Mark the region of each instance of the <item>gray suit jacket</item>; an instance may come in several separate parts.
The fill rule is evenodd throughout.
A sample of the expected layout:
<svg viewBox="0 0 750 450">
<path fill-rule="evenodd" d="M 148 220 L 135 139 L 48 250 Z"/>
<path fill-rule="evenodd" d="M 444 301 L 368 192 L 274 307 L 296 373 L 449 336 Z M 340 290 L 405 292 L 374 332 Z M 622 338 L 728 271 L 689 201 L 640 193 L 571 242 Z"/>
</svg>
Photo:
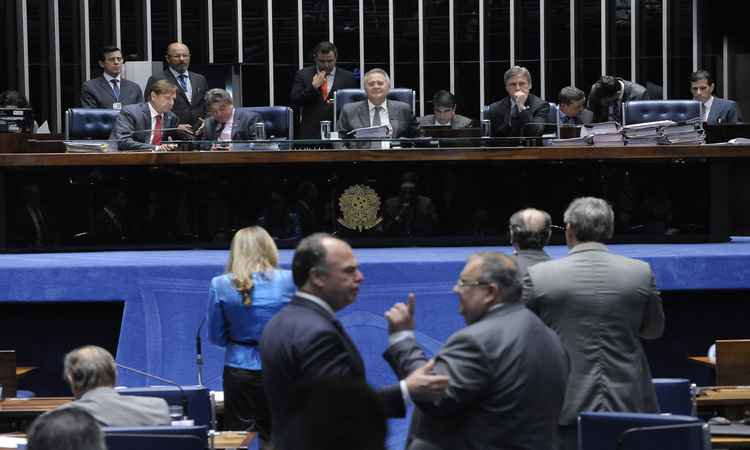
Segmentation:
<svg viewBox="0 0 750 450">
<path fill-rule="evenodd" d="M 472 126 L 472 121 L 470 118 L 457 114 L 456 114 L 451 122 L 451 128 L 457 129 L 460 128 L 468 128 Z M 419 121 L 419 126 L 428 126 L 435 125 L 435 121 L 434 114 L 430 114 L 421 117 Z"/>
<path fill-rule="evenodd" d="M 167 425 L 171 424 L 168 406 L 164 399 L 152 397 L 130 396 L 121 395 L 111 387 L 99 387 L 86 392 L 78 399 L 61 407 L 66 408 L 70 407 L 83 409 L 91 414 L 101 426 L 115 426 L 122 427 Z"/>
<path fill-rule="evenodd" d="M 118 102 L 124 105 L 135 104 L 144 102 L 143 97 L 140 87 L 134 82 L 120 78 L 120 93 L 119 100 L 115 98 L 112 85 L 102 76 L 83 82 L 81 96 L 81 106 L 92 108 L 112 108 L 113 103 Z"/>
<path fill-rule="evenodd" d="M 539 263 L 549 261 L 551 258 L 544 250 L 530 249 L 517 250 L 515 254 L 515 258 L 518 268 L 518 273 L 522 280 L 527 272 L 529 267 Z"/>
<path fill-rule="evenodd" d="M 593 122 L 599 123 L 609 121 L 609 104 L 601 104 L 602 97 L 601 90 L 601 86 L 598 81 L 592 87 L 588 99 L 587 108 L 593 112 Z M 642 100 L 646 100 L 650 99 L 647 89 L 643 86 L 637 83 L 618 78 L 618 80 L 622 82 L 624 87 L 622 97 L 619 103 L 624 103 L 629 101 Z"/>
<path fill-rule="evenodd" d="M 418 402 L 414 413 L 407 444 L 408 450 L 447 449 L 453 450 L 470 449 L 557 449 L 557 422 L 562 403 L 568 371 L 568 361 L 559 338 L 521 303 L 503 305 L 490 310 L 478 321 L 462 329 L 449 338 L 436 357 L 435 373 L 449 375 L 450 383 L 444 397 L 439 402 Z M 406 338 L 389 347 L 384 355 L 399 377 L 403 378 L 428 360 L 413 338 Z"/>
<path fill-rule="evenodd" d="M 731 100 L 715 97 L 714 97 L 707 120 L 707 124 L 711 125 L 724 124 L 731 124 L 739 122 L 742 122 L 742 117 L 738 110 L 735 102 Z"/>
<path fill-rule="evenodd" d="M 152 150 L 156 147 L 148 142 L 150 136 L 151 122 L 151 115 L 148 103 L 142 103 L 138 104 L 124 106 L 117 118 L 109 138 L 111 140 L 117 140 L 119 151 L 128 150 Z M 162 129 L 175 128 L 178 124 L 178 120 L 176 115 L 170 112 L 167 112 L 163 114 Z M 173 136 L 177 134 L 169 130 L 162 133 L 162 142 L 166 142 L 168 137 Z"/>
<path fill-rule="evenodd" d="M 149 78 L 144 92 L 144 98 L 148 101 L 152 84 L 160 79 L 164 79 L 177 86 L 177 93 L 172 111 L 179 117 L 179 124 L 191 124 L 196 131 L 200 125 L 198 119 L 204 117 L 206 108 L 204 96 L 208 89 L 208 84 L 206 78 L 202 75 L 188 70 L 188 75 L 191 87 L 191 95 L 192 101 L 189 101 L 179 82 L 178 82 L 168 67 L 160 74 L 154 75 Z"/>
<path fill-rule="evenodd" d="M 654 339 L 662 335 L 664 324 L 662 303 L 649 265 L 645 262 L 610 253 L 605 245 L 593 242 L 576 245 L 566 257 L 532 266 L 524 280 L 524 298 L 529 308 L 538 314 L 544 322 L 559 334 L 571 360 L 571 370 L 560 420 L 560 425 L 574 425 L 581 411 L 658 412 L 658 407 L 649 366 L 639 338 Z"/>
<path fill-rule="evenodd" d="M 392 100 L 386 100 L 389 118 L 392 129 L 392 138 L 405 137 L 412 137 L 416 136 L 416 121 L 411 111 L 411 107 L 407 104 L 403 102 Z M 346 134 L 355 129 L 371 126 L 367 100 L 351 103 L 344 105 L 340 116 L 337 122 L 337 127 L 340 135 L 343 139 Z M 352 143 L 351 147 L 364 148 L 370 148 L 370 143 L 364 142 Z M 372 144 L 378 145 L 374 141 Z"/>
<path fill-rule="evenodd" d="M 231 139 L 241 141 L 255 139 L 255 123 L 262 122 L 261 116 L 257 113 L 246 108 L 234 108 L 232 131 Z M 217 132 L 218 122 L 212 117 L 205 120 L 202 136 L 203 140 L 212 141 L 218 139 Z"/>
</svg>

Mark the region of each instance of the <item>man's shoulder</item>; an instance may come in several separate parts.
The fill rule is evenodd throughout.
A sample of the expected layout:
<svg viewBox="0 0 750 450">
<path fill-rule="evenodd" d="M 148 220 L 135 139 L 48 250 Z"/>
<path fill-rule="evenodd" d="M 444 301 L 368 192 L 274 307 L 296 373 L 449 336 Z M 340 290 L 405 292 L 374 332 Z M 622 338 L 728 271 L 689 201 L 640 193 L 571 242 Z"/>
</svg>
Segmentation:
<svg viewBox="0 0 750 450">
<path fill-rule="evenodd" d="M 104 78 L 103 76 L 99 76 L 88 80 L 83 83 L 83 86 L 91 87 L 101 83 Z"/>
<path fill-rule="evenodd" d="M 732 100 L 726 99 L 724 98 L 714 97 L 714 103 L 718 106 L 724 108 L 736 108 L 736 102 Z"/>
<path fill-rule="evenodd" d="M 240 118 L 251 118 L 256 117 L 261 120 L 261 115 L 257 112 L 253 110 L 248 107 L 238 107 L 240 108 L 236 108 L 237 117 Z"/>
<path fill-rule="evenodd" d="M 141 113 L 146 110 L 148 109 L 148 107 L 146 103 L 134 103 L 136 104 L 123 105 L 121 111 L 123 113 L 136 114 Z"/>
<path fill-rule="evenodd" d="M 206 80 L 205 76 L 197 72 L 192 71 L 188 70 L 189 76 L 192 79 L 206 81 Z"/>
<path fill-rule="evenodd" d="M 393 100 L 387 99 L 388 104 L 388 108 L 394 110 L 394 111 L 401 110 L 406 110 L 410 111 L 412 107 L 408 104 L 404 102 L 397 100 Z"/>
<path fill-rule="evenodd" d="M 420 117 L 419 121 L 421 126 L 428 125 L 433 125 L 434 123 L 434 114 L 430 114 Z"/>
<path fill-rule="evenodd" d="M 135 82 L 127 79 L 121 78 L 120 83 L 121 90 L 127 87 L 131 87 L 139 90 L 141 89 L 139 85 Z"/>
<path fill-rule="evenodd" d="M 361 100 L 359 101 L 350 103 L 343 105 L 342 112 L 342 114 L 347 113 L 352 113 L 358 109 L 363 108 L 368 109 L 367 100 Z"/>
</svg>

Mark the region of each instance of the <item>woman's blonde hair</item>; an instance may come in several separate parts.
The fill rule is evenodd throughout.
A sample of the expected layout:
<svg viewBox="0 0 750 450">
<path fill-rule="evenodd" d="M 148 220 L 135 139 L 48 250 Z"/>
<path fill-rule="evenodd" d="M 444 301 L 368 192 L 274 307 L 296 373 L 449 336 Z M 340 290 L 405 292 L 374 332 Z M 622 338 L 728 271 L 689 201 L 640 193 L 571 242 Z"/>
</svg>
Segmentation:
<svg viewBox="0 0 750 450">
<path fill-rule="evenodd" d="M 250 306 L 252 302 L 251 293 L 253 286 L 252 272 L 269 272 L 278 267 L 278 250 L 273 240 L 266 230 L 259 226 L 252 226 L 238 230 L 232 239 L 229 257 L 225 272 L 233 274 L 233 283 L 242 296 L 244 306 Z"/>
</svg>

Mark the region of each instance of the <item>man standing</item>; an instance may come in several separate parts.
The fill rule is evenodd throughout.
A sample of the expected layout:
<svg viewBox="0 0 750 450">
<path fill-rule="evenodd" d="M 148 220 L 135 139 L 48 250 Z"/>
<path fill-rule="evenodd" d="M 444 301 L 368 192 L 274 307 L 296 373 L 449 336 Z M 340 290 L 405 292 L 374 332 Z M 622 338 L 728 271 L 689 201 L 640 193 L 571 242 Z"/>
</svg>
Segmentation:
<svg viewBox="0 0 750 450">
<path fill-rule="evenodd" d="M 528 208 L 516 212 L 509 218 L 509 229 L 510 239 L 518 268 L 518 273 L 521 280 L 526 275 L 528 268 L 538 263 L 547 261 L 552 258 L 542 249 L 549 241 L 551 234 L 551 218 L 547 212 L 532 208 Z"/>
<path fill-rule="evenodd" d="M 559 337 L 521 303 L 521 286 L 513 259 L 499 253 L 481 253 L 470 256 L 453 290 L 459 297 L 461 313 L 467 326 L 451 336 L 435 357 L 435 373 L 449 375 L 450 383 L 445 395 L 436 402 L 417 402 L 407 444 L 407 450 L 444 449 L 448 450 L 473 449 L 557 449 L 557 422 L 562 404 L 568 371 L 568 362 Z M 414 338 L 414 294 L 409 294 L 408 305 L 400 302 L 386 312 L 391 344 L 384 355 L 399 376 L 405 376 L 428 360 Z"/>
<path fill-rule="evenodd" d="M 326 234 L 316 233 L 302 240 L 295 251 L 292 263 L 293 278 L 298 290 L 290 304 L 271 319 L 265 328 L 260 343 L 265 389 L 272 415 L 273 431 L 272 439 L 278 448 L 285 448 L 282 442 L 289 419 L 290 392 L 299 383 L 340 376 L 361 380 L 365 380 L 365 368 L 361 355 L 334 314 L 355 301 L 363 276 L 350 246 L 343 241 Z M 442 394 L 447 384 L 447 377 L 429 374 L 433 366 L 426 364 L 398 384 L 386 387 L 379 391 L 387 417 L 402 417 L 405 413 L 405 403 L 408 398 L 431 400 Z"/>
<path fill-rule="evenodd" d="M 122 78 L 121 74 L 124 61 L 120 49 L 114 46 L 107 46 L 102 49 L 99 58 L 99 65 L 103 70 L 102 76 L 87 81 L 82 85 L 81 100 L 81 106 L 91 108 L 108 108 L 121 109 L 123 105 L 143 103 L 143 96 L 140 88 L 136 83 Z"/>
<path fill-rule="evenodd" d="M 320 139 L 320 121 L 326 120 L 333 121 L 333 95 L 336 90 L 349 88 L 356 89 L 359 85 L 350 71 L 336 66 L 337 56 L 337 49 L 333 43 L 324 41 L 317 44 L 313 51 L 314 65 L 300 70 L 295 74 L 290 95 L 290 101 L 293 107 L 300 111 L 301 123 L 299 135 L 301 139 Z"/>
<path fill-rule="evenodd" d="M 554 118 L 561 126 L 572 125 L 585 125 L 590 124 L 593 118 L 593 112 L 585 108 L 586 106 L 586 100 L 585 93 L 581 90 L 573 86 L 568 86 L 561 89 L 558 95 L 558 117 Z"/>
<path fill-rule="evenodd" d="M 525 67 L 513 66 L 504 73 L 504 84 L 508 96 L 501 100 L 490 105 L 486 119 L 490 120 L 493 137 L 503 137 L 542 136 L 549 111 L 549 104 L 540 98 L 530 93 L 532 86 L 532 79 L 530 73 Z"/>
<path fill-rule="evenodd" d="M 170 424 L 169 410 L 166 401 L 160 398 L 121 395 L 113 388 L 116 382 L 116 366 L 112 355 L 103 348 L 95 346 L 85 346 L 72 351 L 64 357 L 64 376 L 75 398 L 73 402 L 65 405 L 60 408 L 80 408 L 91 414 L 101 426 L 153 426 Z"/>
<path fill-rule="evenodd" d="M 694 100 L 701 102 L 701 121 L 710 125 L 731 124 L 743 121 L 734 101 L 712 96 L 716 85 L 712 76 L 707 70 L 699 70 L 692 73 L 690 78 L 691 86 L 691 90 Z"/>
<path fill-rule="evenodd" d="M 173 110 L 179 119 L 179 128 L 184 129 L 183 137 L 189 139 L 193 130 L 197 130 L 200 126 L 205 113 L 205 105 L 204 96 L 208 88 L 206 78 L 202 75 L 188 70 L 191 55 L 188 47 L 184 43 L 174 42 L 167 47 L 166 61 L 169 67 L 162 73 L 150 77 L 145 88 L 145 97 L 148 98 L 153 84 L 159 80 L 165 80 L 178 87 Z"/>
<path fill-rule="evenodd" d="M 664 328 L 664 312 L 651 269 L 647 263 L 610 253 L 603 242 L 612 236 L 615 215 L 606 200 L 590 197 L 575 199 L 564 213 L 566 242 L 571 251 L 567 257 L 531 266 L 524 280 L 524 298 L 527 304 L 547 325 L 558 333 L 570 357 L 571 365 L 563 409 L 559 420 L 561 440 L 565 449 L 575 449 L 577 441 L 577 416 L 583 411 L 658 412 L 658 406 L 648 362 L 639 338 L 655 339 L 661 336 Z"/>
<path fill-rule="evenodd" d="M 367 99 L 344 105 L 337 124 L 339 133 L 342 138 L 351 131 L 359 128 L 384 125 L 388 125 L 390 138 L 407 137 L 415 137 L 417 128 L 417 123 L 411 110 L 411 106 L 403 102 L 386 99 L 391 89 L 388 73 L 379 68 L 373 68 L 365 74 L 364 82 Z M 370 143 L 364 142 L 353 146 L 368 148 L 380 148 L 380 142 L 375 141 Z"/>
<path fill-rule="evenodd" d="M 145 103 L 124 106 L 116 120 L 109 139 L 117 142 L 119 150 L 137 150 L 164 151 L 174 149 L 176 144 L 166 143 L 173 134 L 178 122 L 177 116 L 171 112 L 175 101 L 177 87 L 165 80 L 158 80 L 151 87 L 149 91 L 149 101 Z"/>
<path fill-rule="evenodd" d="M 212 141 L 245 141 L 255 139 L 255 124 L 263 121 L 261 115 L 247 108 L 234 108 L 232 98 L 228 91 L 216 88 L 210 90 L 206 93 L 205 100 L 209 117 L 205 122 L 202 134 L 203 140 Z M 211 150 L 229 149 L 233 144 L 224 145 L 220 144 L 212 144 Z"/>
<path fill-rule="evenodd" d="M 440 90 L 435 93 L 433 97 L 433 114 L 426 115 L 420 118 L 420 126 L 441 126 L 439 125 L 449 126 L 454 129 L 471 127 L 472 123 L 471 119 L 462 115 L 456 114 L 456 100 L 454 95 L 445 90 Z"/>
<path fill-rule="evenodd" d="M 588 109 L 594 113 L 593 122 L 598 123 L 612 121 L 622 124 L 622 104 L 625 102 L 639 100 L 649 100 L 649 95 L 647 89 L 643 86 L 634 82 L 628 81 L 621 78 L 608 75 L 604 75 L 592 86 L 588 101 Z"/>
</svg>

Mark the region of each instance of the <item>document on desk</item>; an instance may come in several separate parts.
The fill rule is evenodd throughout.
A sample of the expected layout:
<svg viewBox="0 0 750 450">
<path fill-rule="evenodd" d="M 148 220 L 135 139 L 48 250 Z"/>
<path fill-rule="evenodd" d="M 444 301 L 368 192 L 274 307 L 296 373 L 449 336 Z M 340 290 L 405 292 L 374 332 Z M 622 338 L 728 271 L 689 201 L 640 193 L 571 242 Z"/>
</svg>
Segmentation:
<svg viewBox="0 0 750 450">
<path fill-rule="evenodd" d="M 383 138 L 387 138 L 389 133 L 389 125 L 379 125 L 377 126 L 366 127 L 355 129 L 349 132 L 349 136 L 359 139 L 368 139 Z"/>
</svg>

